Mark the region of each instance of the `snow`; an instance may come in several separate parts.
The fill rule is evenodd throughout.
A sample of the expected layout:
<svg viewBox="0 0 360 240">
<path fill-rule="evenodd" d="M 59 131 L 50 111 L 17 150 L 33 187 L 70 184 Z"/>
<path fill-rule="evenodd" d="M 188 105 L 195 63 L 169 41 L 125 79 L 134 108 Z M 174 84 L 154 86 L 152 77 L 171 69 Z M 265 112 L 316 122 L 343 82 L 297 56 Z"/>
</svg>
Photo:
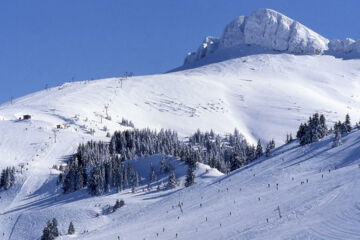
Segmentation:
<svg viewBox="0 0 360 240">
<path fill-rule="evenodd" d="M 267 9 L 261 9 L 252 13 L 245 22 L 244 32 L 245 40 L 244 44 L 253 44 L 265 47 L 270 49 L 282 51 L 287 51 L 291 53 L 314 54 L 319 54 L 328 49 L 327 48 L 328 40 L 299 23 L 273 10 Z"/>
<path fill-rule="evenodd" d="M 192 64 L 197 62 L 202 59 L 210 57 L 215 52 L 225 50 L 236 52 L 236 56 L 245 56 L 259 53 L 266 53 L 270 51 L 277 51 L 296 54 L 314 55 L 325 54 L 347 59 L 352 58 L 360 58 L 360 40 L 356 41 L 352 39 L 338 40 L 329 40 L 298 22 L 272 9 L 260 9 L 255 11 L 249 16 L 240 16 L 228 24 L 225 28 L 222 35 L 219 39 L 212 37 L 214 44 L 206 45 L 207 37 L 196 52 L 192 52 L 187 55 L 184 62 L 184 67 L 188 69 L 192 68 Z M 244 51 L 248 46 L 252 47 L 250 51 Z"/>
<path fill-rule="evenodd" d="M 184 189 L 183 184 L 187 167 L 176 159 L 170 158 L 176 168 L 175 172 L 182 184 L 178 188 L 144 191 L 145 180 L 134 195 L 128 190 L 121 193 L 112 193 L 99 197 L 90 197 L 85 190 L 64 195 L 56 183 L 58 172 L 51 166 L 63 164 L 68 155 L 73 154 L 79 144 L 91 140 L 109 141 L 105 134 L 130 128 L 119 125 L 122 118 L 131 120 L 137 128 L 168 128 L 176 130 L 183 139 L 199 129 L 204 131 L 212 129 L 221 134 L 232 132 L 236 127 L 251 142 L 255 143 L 259 137 L 264 142 L 274 138 L 278 147 L 284 142 L 286 134 L 292 133 L 294 137 L 298 126 L 315 112 L 324 113 L 330 126 L 335 121 L 344 119 L 345 114 L 349 113 L 354 123 L 360 118 L 360 59 L 345 60 L 326 55 L 296 55 L 281 53 L 264 54 L 259 46 L 236 46 L 216 51 L 192 64 L 209 64 L 198 68 L 159 75 L 141 76 L 124 79 L 115 78 L 68 83 L 19 98 L 0 106 L 0 168 L 16 166 L 16 185 L 9 190 L 0 192 L 0 239 L 38 239 L 47 220 L 57 217 L 61 233 L 65 233 L 70 222 L 75 224 L 76 236 L 63 236 L 58 239 L 118 239 L 174 239 L 177 233 L 179 239 L 358 239 L 360 234 L 359 225 L 359 145 L 360 131 L 355 131 L 343 137 L 341 146 L 332 149 L 332 136 L 316 143 L 301 148 L 296 142 L 276 148 L 269 159 L 262 159 L 225 176 L 203 164 L 198 164 L 194 186 Z M 162 154 L 130 161 L 144 180 L 148 177 L 150 161 L 157 170 Z M 125 199 L 126 206 L 114 213 L 102 214 L 107 205 L 113 205 L 117 199 Z M 234 50 L 249 51 L 253 54 L 224 61 Z M 31 114 L 31 120 L 18 120 L 25 114 Z M 158 178 L 158 183 L 166 183 L 167 175 Z M 283 217 L 280 219 L 275 209 L 279 206 Z M 183 214 L 176 206 L 183 201 Z M 21 173 L 20 164 L 25 165 Z M 64 127 L 57 130 L 57 124 Z"/>
<path fill-rule="evenodd" d="M 203 43 L 195 53 L 189 53 L 184 62 L 185 65 L 193 62 L 205 57 L 219 49 L 230 48 L 239 45 L 252 45 L 261 47 L 266 49 L 278 51 L 285 51 L 290 53 L 305 54 L 320 54 L 327 50 L 329 40 L 316 33 L 298 22 L 280 13 L 270 9 L 260 9 L 255 11 L 249 16 L 241 16 L 234 20 L 225 27 L 222 37 L 219 39 L 213 40 L 215 44 L 207 45 L 203 45 L 207 41 L 207 37 Z"/>
<path fill-rule="evenodd" d="M 199 48 L 196 53 L 188 53 L 187 58 L 186 56 L 184 64 L 190 63 L 198 60 L 214 52 L 218 49 L 219 41 L 219 39 L 217 38 L 211 37 L 209 36 L 205 38 L 202 44 Z"/>
<path fill-rule="evenodd" d="M 360 40 L 356 40 L 349 38 L 348 38 L 344 40 L 334 40 L 330 41 L 329 46 L 329 54 L 347 59 L 350 58 L 360 58 Z"/>
<path fill-rule="evenodd" d="M 358 239 L 360 232 L 359 227 L 359 206 L 358 197 L 360 193 L 359 143 L 360 131 L 355 130 L 351 133 L 343 136 L 343 145 L 332 149 L 332 135 L 317 143 L 302 147 L 296 141 L 276 149 L 272 152 L 272 157 L 267 159 L 263 158 L 226 176 L 218 176 L 204 183 L 197 177 L 197 184 L 189 188 L 163 191 L 139 192 L 135 194 L 126 192 L 98 197 L 89 197 L 81 192 L 49 198 L 29 206 L 26 210 L 14 209 L 12 213 L 6 213 L 6 217 L 17 217 L 16 224 L 10 239 L 37 239 L 46 219 L 56 216 L 59 222 L 61 232 L 65 233 L 69 222 L 73 221 L 77 232 L 76 239 L 117 239 L 117 235 L 122 239 L 174 239 L 177 233 L 179 239 L 323 239 Z M 126 205 L 113 214 L 101 214 L 107 203 L 113 205 L 116 199 L 125 199 Z M 75 237 L 63 236 L 58 239 L 72 239 Z M 183 214 L 177 205 L 182 202 Z M 282 217 L 279 219 L 278 206 Z M 7 221 L 3 215 L 2 222 Z M 29 223 L 33 231 L 29 231 Z M 85 229 L 89 232 L 82 233 Z"/>
</svg>

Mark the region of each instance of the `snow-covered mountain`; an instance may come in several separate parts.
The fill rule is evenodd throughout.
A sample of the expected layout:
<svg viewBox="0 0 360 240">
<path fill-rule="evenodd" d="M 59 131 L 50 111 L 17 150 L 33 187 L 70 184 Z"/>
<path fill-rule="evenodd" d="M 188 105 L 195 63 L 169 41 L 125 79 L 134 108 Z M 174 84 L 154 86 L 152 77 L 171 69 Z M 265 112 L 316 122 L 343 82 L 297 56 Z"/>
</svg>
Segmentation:
<svg viewBox="0 0 360 240">
<path fill-rule="evenodd" d="M 220 38 L 212 37 L 206 37 L 196 52 L 191 52 L 187 54 L 184 63 L 185 67 L 191 67 L 191 64 L 219 50 L 229 49 L 239 56 L 245 56 L 254 52 L 259 52 L 277 51 L 298 54 L 306 54 L 313 55 L 328 54 L 340 57 L 350 58 L 353 57 L 360 57 L 360 40 L 356 41 L 352 39 L 338 40 L 334 40 L 330 41 L 317 33 L 298 22 L 280 13 L 270 9 L 261 9 L 253 12 L 250 16 L 240 16 L 226 26 Z M 253 48 L 249 51 L 239 50 L 240 49 L 248 49 L 249 45 Z"/>
<path fill-rule="evenodd" d="M 315 112 L 324 114 L 329 127 L 349 113 L 354 124 L 360 117 L 360 60 L 340 58 L 330 55 L 329 51 L 351 54 L 359 43 L 352 40 L 329 41 L 295 21 L 271 10 L 260 10 L 247 17 L 240 17 L 229 25 L 221 39 L 207 38 L 198 59 L 170 73 L 125 78 L 116 78 L 68 83 L 28 95 L 0 106 L 0 169 L 14 165 L 17 171 L 15 185 L 7 191 L 0 191 L 0 239 L 39 239 L 47 220 L 57 217 L 61 233 L 65 233 L 70 220 L 75 224 L 76 236 L 62 236 L 58 239 L 307 239 L 358 239 L 360 234 L 359 221 L 359 142 L 360 132 L 356 129 L 343 136 L 343 145 L 332 149 L 332 135 L 319 142 L 300 147 L 298 141 L 282 146 L 287 133 L 295 134 L 297 127 Z M 255 143 L 259 138 L 265 143 L 273 137 L 279 147 L 273 150 L 270 158 L 262 158 L 225 176 L 221 173 L 203 164 L 197 164 L 196 184 L 188 188 L 179 187 L 173 190 L 143 191 L 144 185 L 139 186 L 135 194 L 128 191 L 93 197 L 83 190 L 65 195 L 56 183 L 60 172 L 51 166 L 64 164 L 69 155 L 74 154 L 79 144 L 92 140 L 109 141 L 108 133 L 130 128 L 119 124 L 123 118 L 131 120 L 137 128 L 174 129 L 184 138 L 198 130 L 214 130 L 224 135 L 237 128 L 250 142 Z M 158 154 L 134 160 L 133 164 L 142 176 L 148 176 L 150 161 L 157 170 L 162 156 Z M 182 183 L 187 168 L 182 161 L 172 158 L 176 173 Z M 126 205 L 113 214 L 103 213 L 106 206 L 114 204 L 117 199 L 124 199 Z M 31 120 L 20 120 L 25 115 L 31 115 Z M 166 176 L 160 176 L 159 182 L 166 182 Z M 181 213 L 179 201 L 183 203 Z"/>
</svg>

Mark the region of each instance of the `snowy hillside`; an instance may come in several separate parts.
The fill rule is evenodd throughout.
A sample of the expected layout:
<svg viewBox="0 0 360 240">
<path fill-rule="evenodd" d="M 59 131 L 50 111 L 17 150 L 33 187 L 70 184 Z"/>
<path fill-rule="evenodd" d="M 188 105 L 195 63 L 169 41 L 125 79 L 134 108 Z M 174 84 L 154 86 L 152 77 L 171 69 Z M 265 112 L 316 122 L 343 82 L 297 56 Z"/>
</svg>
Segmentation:
<svg viewBox="0 0 360 240">
<path fill-rule="evenodd" d="M 188 53 L 184 61 L 184 66 L 175 70 L 187 69 L 199 66 L 198 61 L 211 55 L 216 52 L 230 51 L 233 55 L 222 56 L 228 58 L 251 55 L 257 53 L 263 53 L 272 52 L 270 53 L 284 52 L 296 54 L 308 54 L 312 55 L 327 54 L 343 58 L 360 58 L 360 40 L 356 41 L 350 38 L 343 40 L 329 40 L 298 22 L 282 14 L 271 9 L 260 9 L 255 11 L 249 16 L 240 16 L 226 26 L 220 38 L 212 37 L 206 37 L 196 52 L 192 52 Z M 217 62 L 214 58 L 206 60 L 208 62 Z"/>
<path fill-rule="evenodd" d="M 349 56 L 357 52 L 358 42 L 349 39 L 344 41 L 330 41 L 295 21 L 272 10 L 260 10 L 248 17 L 240 17 L 229 25 L 221 39 L 207 37 L 195 60 L 171 73 L 123 78 L 115 78 L 67 83 L 28 95 L 0 105 L 0 170 L 13 165 L 16 170 L 16 182 L 9 190 L 0 190 L 0 239 L 18 240 L 39 239 L 47 220 L 57 217 L 61 234 L 65 234 L 71 220 L 77 232 L 74 236 L 62 236 L 58 239 L 268 239 L 359 239 L 360 233 L 359 145 L 360 131 L 354 129 L 351 133 L 343 135 L 343 145 L 332 149 L 332 135 L 316 143 L 300 147 L 297 141 L 281 146 L 290 132 L 294 136 L 300 124 L 315 112 L 325 115 L 329 127 L 336 121 L 343 120 L 347 112 L 355 124 L 360 118 L 360 59 L 341 59 L 328 54 L 329 50 Z M 186 139 L 198 129 L 225 135 L 237 128 L 251 144 L 260 139 L 264 145 L 273 138 L 279 147 L 273 150 L 270 158 L 261 158 L 244 167 L 226 175 L 204 164 L 197 163 L 195 185 L 188 188 L 183 187 L 188 166 L 176 157 L 146 154 L 125 162 L 135 168 L 139 176 L 139 186 L 121 192 L 111 191 L 101 196 L 91 197 L 84 188 L 65 195 L 56 183 L 61 172 L 54 165 L 63 166 L 80 144 L 91 140 L 109 142 L 113 132 L 134 129 L 130 124 L 121 123 L 123 119 L 133 121 L 135 128 L 170 129 L 177 131 L 181 139 Z M 181 184 L 174 189 L 164 187 L 169 176 L 158 170 L 164 157 L 171 163 Z M 153 188 L 146 187 L 151 166 L 159 173 Z M 125 205 L 113 213 L 109 209 L 119 199 L 125 199 Z"/>
<path fill-rule="evenodd" d="M 360 60 L 343 60 L 328 56 L 297 56 L 285 54 L 269 55 L 261 54 L 231 60 L 186 71 L 159 75 L 135 77 L 121 81 L 117 78 L 71 83 L 32 94 L 0 106 L 0 131 L 2 136 L 0 145 L 1 167 L 14 166 L 20 171 L 19 165 L 24 164 L 23 174 L 17 172 L 16 185 L 9 190 L 1 192 L 1 229 L 6 239 L 37 239 L 47 220 L 56 217 L 62 230 L 73 220 L 79 232 L 89 230 L 87 234 L 79 234 L 76 238 L 102 239 L 106 236 L 126 236 L 121 239 L 153 238 L 155 233 L 162 230 L 162 223 L 167 230 L 161 235 L 162 239 L 172 239 L 177 231 L 180 238 L 187 239 L 198 228 L 200 238 L 219 239 L 229 239 L 238 237 L 262 239 L 269 234 L 280 239 L 309 236 L 320 239 L 330 239 L 322 234 L 347 234 L 348 239 L 355 239 L 357 218 L 356 187 L 358 158 L 356 154 L 358 133 L 351 134 L 340 149 L 329 149 L 330 143 L 323 142 L 300 148 L 293 144 L 276 150 L 278 156 L 232 175 L 219 183 L 211 184 L 198 178 L 197 186 L 171 194 L 170 192 L 139 193 L 135 196 L 123 193 L 91 198 L 85 191 L 62 195 L 60 187 L 56 187 L 57 171 L 50 168 L 55 164 L 61 164 L 68 155 L 74 153 L 79 143 L 92 139 L 108 141 L 106 133 L 128 128 L 119 124 L 123 117 L 133 121 L 136 127 L 165 128 L 175 129 L 183 136 L 188 136 L 198 128 L 205 130 L 213 129 L 222 134 L 233 131 L 236 126 L 251 142 L 261 137 L 265 141 L 275 137 L 278 146 L 283 142 L 287 133 L 295 134 L 296 128 L 314 112 L 324 113 L 330 125 L 337 120 L 342 120 L 348 111 L 353 119 L 360 119 L 359 87 Z M 126 207 L 120 212 L 110 216 L 95 217 L 103 208 L 105 204 L 112 204 L 119 198 L 125 198 Z M 332 178 L 325 184 L 318 171 L 336 167 L 345 166 L 331 174 Z M 170 207 L 179 201 L 183 201 L 185 211 L 179 220 L 175 220 L 180 213 Z M 278 220 L 273 210 L 279 204 L 285 217 Z M 334 227 L 340 221 L 346 222 L 345 233 Z M 218 190 L 224 192 L 227 186 L 232 195 L 216 195 Z M 257 207 L 248 208 L 258 197 L 262 199 Z M 31 114 L 31 120 L 17 120 L 25 114 Z M 310 184 L 300 186 L 299 181 L 310 179 Z M 273 189 L 276 182 L 280 184 L 279 194 Z M 202 199 L 204 207 L 202 211 L 197 208 Z M 140 226 L 148 226 L 141 231 L 135 230 Z M 203 221 L 208 215 L 210 225 Z M 271 189 L 266 188 L 267 183 L 271 183 Z M 241 187 L 244 192 L 236 192 Z M 296 180 L 290 182 L 292 175 Z M 292 231 L 283 231 L 291 227 Z M 232 217 L 226 215 L 231 211 Z M 267 225 L 266 218 L 270 219 Z"/>
<path fill-rule="evenodd" d="M 83 199 L 76 203 L 66 203 L 62 205 L 75 208 L 82 206 L 90 206 L 88 215 L 78 219 L 78 229 L 89 229 L 89 233 L 76 235 L 76 239 L 117 239 L 118 235 L 122 239 L 172 239 L 182 239 L 338 239 L 359 239 L 360 234 L 359 225 L 360 167 L 359 142 L 360 132 L 356 130 L 343 138 L 343 146 L 332 148 L 332 137 L 308 146 L 300 147 L 297 142 L 282 147 L 275 150 L 272 157 L 268 159 L 262 159 L 248 166 L 208 183 L 199 183 L 190 188 L 170 193 L 154 193 L 147 196 L 141 195 L 131 197 L 126 194 L 120 195 L 130 202 L 128 206 L 111 216 L 104 216 L 97 220 L 90 214 L 97 209 L 91 206 L 101 201 L 106 201 L 119 196 L 107 196 L 106 200 L 94 199 Z M 182 205 L 182 212 L 178 205 L 180 201 Z M 67 236 L 59 239 L 72 239 Z"/>
<path fill-rule="evenodd" d="M 343 145 L 332 149 L 332 135 L 319 142 L 302 147 L 297 141 L 273 150 L 271 158 L 263 158 L 228 175 L 222 176 L 215 171 L 208 173 L 203 169 L 207 166 L 200 165 L 196 180 L 197 184 L 187 189 L 180 189 L 143 192 L 141 186 L 136 194 L 125 192 L 97 197 L 91 197 L 83 191 L 64 195 L 53 191 L 55 177 L 50 175 L 41 188 L 21 200 L 16 198 L 9 208 L 3 207 L 1 218 L 1 231 L 6 233 L 4 239 L 34 239 L 38 238 L 46 220 L 54 217 L 58 219 L 60 233 L 65 234 L 70 220 L 75 224 L 76 234 L 72 236 L 65 235 L 58 238 L 60 239 L 217 239 L 358 239 L 360 235 L 359 224 L 359 193 L 360 162 L 359 147 L 360 130 L 354 130 L 349 134 L 343 135 Z M 113 213 L 103 212 L 106 208 L 120 198 L 125 200 L 126 205 Z M 157 168 L 160 155 L 149 159 L 138 160 L 152 161 Z"/>
<path fill-rule="evenodd" d="M 232 132 L 236 127 L 250 141 L 254 142 L 259 138 L 266 140 L 275 139 L 277 143 L 283 143 L 287 133 L 294 132 L 300 123 L 307 119 L 314 112 L 324 113 L 329 121 L 342 119 L 348 112 L 353 119 L 360 119 L 360 97 L 359 93 L 360 67 L 360 60 L 343 60 L 328 56 L 298 56 L 287 54 L 259 54 L 226 61 L 191 70 L 167 74 L 133 77 L 122 81 L 118 78 L 70 83 L 66 83 L 61 86 L 35 93 L 2 105 L 0 109 L 0 128 L 13 131 L 34 131 L 54 137 L 53 129 L 60 124 L 66 128 L 58 130 L 59 142 L 62 135 L 83 139 L 93 138 L 90 132 L 93 128 L 95 137 L 104 138 L 107 133 L 124 128 L 118 124 L 123 117 L 134 122 L 136 128 L 149 127 L 153 129 L 168 128 L 176 130 L 183 136 L 188 136 L 198 129 L 205 130 L 212 129 L 221 134 Z M 3 145 L 6 158 L 11 158 L 7 150 L 12 142 L 17 143 L 18 139 L 13 140 L 10 133 L 6 135 Z M 28 122 L 17 121 L 18 117 L 29 113 L 33 118 Z"/>
</svg>

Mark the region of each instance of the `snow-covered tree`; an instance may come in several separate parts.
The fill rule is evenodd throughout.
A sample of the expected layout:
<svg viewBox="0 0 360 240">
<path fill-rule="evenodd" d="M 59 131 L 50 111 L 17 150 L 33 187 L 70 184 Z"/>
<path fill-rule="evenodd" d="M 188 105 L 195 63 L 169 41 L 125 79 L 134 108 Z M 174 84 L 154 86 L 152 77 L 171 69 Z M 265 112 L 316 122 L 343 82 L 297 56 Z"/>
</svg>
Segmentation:
<svg viewBox="0 0 360 240">
<path fill-rule="evenodd" d="M 3 189 L 7 190 L 13 186 L 15 182 L 15 168 L 13 167 L 8 167 L 4 169 L 3 169 L 1 173 L 0 182 L 0 187 L 5 188 Z"/>
<path fill-rule="evenodd" d="M 85 144 L 80 144 L 75 154 L 69 159 L 68 164 L 59 180 L 62 185 L 65 193 L 76 191 L 80 189 L 87 188 L 90 194 L 95 195 L 100 195 L 109 191 L 114 187 L 119 191 L 125 188 L 131 188 L 134 190 L 138 182 L 135 169 L 127 161 L 139 157 L 149 156 L 155 154 L 163 154 L 164 158 L 161 161 L 160 173 L 169 173 L 175 169 L 171 164 L 170 161 L 166 162 L 166 155 L 179 158 L 194 169 L 198 161 L 209 165 L 225 173 L 238 168 L 255 160 L 257 156 L 262 155 L 262 147 L 257 149 L 253 145 L 249 145 L 244 137 L 236 130 L 231 134 L 224 136 L 217 135 L 213 131 L 207 132 L 201 132 L 199 129 L 194 135 L 190 136 L 188 142 L 180 141 L 175 131 L 168 130 L 152 131 L 149 129 L 140 129 L 135 129 L 116 132 L 112 136 L 109 143 L 91 141 Z M 156 173 L 152 167 L 149 174 L 149 187 L 152 182 L 156 181 Z M 275 144 L 272 140 L 271 147 Z"/>
<path fill-rule="evenodd" d="M 155 181 L 156 181 L 156 175 L 155 170 L 151 162 L 150 167 L 149 177 L 148 184 L 148 188 L 149 190 L 151 188 L 151 184 Z"/>
<path fill-rule="evenodd" d="M 270 157 L 270 152 L 271 148 L 269 144 L 266 146 L 265 156 L 268 157 Z"/>
<path fill-rule="evenodd" d="M 349 114 L 346 114 L 345 120 L 344 124 L 346 132 L 350 132 L 352 127 L 351 124 L 350 118 Z"/>
<path fill-rule="evenodd" d="M 239 168 L 245 164 L 245 159 L 243 155 L 238 153 L 235 153 L 232 158 L 231 163 L 230 170 L 233 171 Z"/>
<path fill-rule="evenodd" d="M 91 170 L 89 177 L 88 190 L 91 195 L 102 195 L 105 191 L 104 180 L 104 176 L 102 175 L 103 171 L 102 171 L 101 167 L 96 167 Z"/>
<path fill-rule="evenodd" d="M 333 146 L 332 144 L 333 147 L 337 147 L 341 145 L 342 145 L 342 141 L 341 132 L 338 128 L 337 130 L 335 130 L 333 142 Z"/>
<path fill-rule="evenodd" d="M 57 237 L 59 236 L 58 225 L 58 223 L 55 217 L 54 219 L 53 217 L 52 221 L 48 221 L 46 226 L 43 230 L 42 237 L 41 235 L 41 240 L 53 240 Z"/>
<path fill-rule="evenodd" d="M 167 186 L 170 188 L 175 188 L 177 186 L 178 182 L 178 181 L 174 172 L 175 171 L 171 171 L 168 178 L 168 182 Z"/>
<path fill-rule="evenodd" d="M 193 185 L 194 183 L 195 185 L 195 176 L 194 172 L 195 168 L 194 166 L 188 166 L 188 167 L 185 183 L 185 187 L 189 187 Z"/>
<path fill-rule="evenodd" d="M 328 130 L 326 124 L 326 120 L 324 115 L 320 115 L 317 113 L 313 114 L 315 115 L 309 117 L 308 123 L 302 124 L 300 125 L 296 136 L 300 140 L 300 144 L 303 145 L 314 142 L 318 141 L 324 137 L 328 134 Z"/>
<path fill-rule="evenodd" d="M 263 150 L 260 139 L 259 139 L 257 144 L 255 156 L 257 157 L 255 158 L 260 158 L 263 154 Z"/>
<path fill-rule="evenodd" d="M 160 164 L 160 173 L 163 173 L 161 174 L 165 173 L 166 169 L 166 164 L 165 157 L 162 157 Z"/>
</svg>

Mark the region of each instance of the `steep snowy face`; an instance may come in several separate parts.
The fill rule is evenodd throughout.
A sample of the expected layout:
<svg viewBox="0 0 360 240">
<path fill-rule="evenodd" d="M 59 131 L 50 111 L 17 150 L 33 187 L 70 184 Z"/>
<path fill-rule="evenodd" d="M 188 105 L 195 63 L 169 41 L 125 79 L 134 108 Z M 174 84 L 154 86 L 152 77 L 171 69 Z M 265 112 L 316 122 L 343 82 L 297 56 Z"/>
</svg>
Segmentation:
<svg viewBox="0 0 360 240">
<path fill-rule="evenodd" d="M 188 53 L 184 61 L 184 64 L 190 63 L 198 60 L 214 52 L 218 49 L 219 43 L 219 39 L 217 38 L 212 37 L 208 36 L 209 37 L 206 37 L 201 45 L 198 49 L 197 52 L 192 52 Z"/>
<path fill-rule="evenodd" d="M 220 40 L 220 48 L 226 48 L 234 46 L 245 43 L 245 36 L 244 32 L 245 26 L 245 21 L 249 18 L 245 16 L 241 16 L 234 20 L 225 27 L 223 34 Z"/>
<path fill-rule="evenodd" d="M 360 40 L 356 41 L 350 38 L 346 38 L 345 40 L 334 40 L 330 41 L 329 46 L 329 50 L 335 52 L 339 52 L 347 54 L 352 53 L 360 53 Z"/>
<path fill-rule="evenodd" d="M 267 9 L 260 9 L 262 10 L 255 11 L 247 20 L 244 28 L 245 44 L 255 44 L 267 48 L 280 51 L 287 51 L 292 53 L 313 54 L 319 54 L 328 49 L 327 48 L 328 40 L 325 38 L 314 32 L 298 22 L 283 15 L 273 10 Z"/>
<path fill-rule="evenodd" d="M 229 48 L 240 45 L 250 45 L 259 46 L 269 50 L 282 51 L 299 54 L 321 54 L 328 49 L 328 44 L 329 40 L 316 33 L 298 22 L 280 13 L 270 9 L 261 9 L 254 12 L 249 16 L 240 16 L 225 27 L 222 37 L 218 40 L 219 44 L 209 50 L 204 51 L 204 42 L 197 52 L 189 54 L 185 61 L 185 64 L 196 61 L 219 49 Z"/>
</svg>

